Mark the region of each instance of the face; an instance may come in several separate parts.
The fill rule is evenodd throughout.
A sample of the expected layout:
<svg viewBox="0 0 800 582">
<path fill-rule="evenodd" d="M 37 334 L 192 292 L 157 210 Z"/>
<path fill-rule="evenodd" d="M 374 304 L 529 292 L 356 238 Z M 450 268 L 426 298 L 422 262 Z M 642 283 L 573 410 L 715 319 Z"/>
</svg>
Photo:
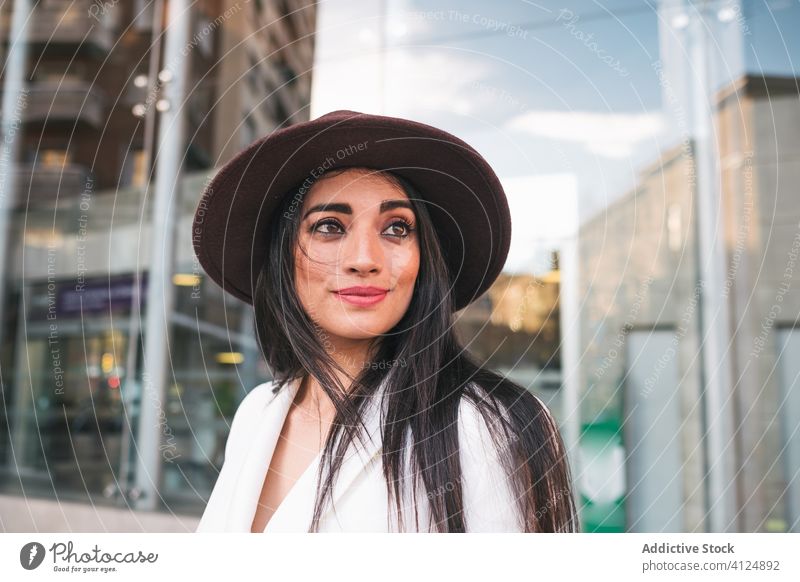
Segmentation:
<svg viewBox="0 0 800 582">
<path fill-rule="evenodd" d="M 300 214 L 299 243 L 295 251 L 296 286 L 300 301 L 311 318 L 332 342 L 371 339 L 390 330 L 404 315 L 410 303 L 419 268 L 420 255 L 416 227 L 416 218 L 407 196 L 403 190 L 379 175 L 356 169 L 349 169 L 339 174 L 321 178 L 306 193 Z"/>
</svg>

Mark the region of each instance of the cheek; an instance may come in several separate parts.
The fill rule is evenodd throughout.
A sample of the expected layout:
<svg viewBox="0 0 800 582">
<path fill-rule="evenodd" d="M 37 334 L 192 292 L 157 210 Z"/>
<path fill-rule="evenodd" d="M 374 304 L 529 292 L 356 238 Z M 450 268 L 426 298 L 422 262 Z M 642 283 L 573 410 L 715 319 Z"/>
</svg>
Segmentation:
<svg viewBox="0 0 800 582">
<path fill-rule="evenodd" d="M 326 273 L 324 257 L 314 256 L 314 249 L 306 246 L 306 252 L 301 251 L 298 247 L 295 253 L 295 274 L 298 287 L 303 286 L 308 286 L 324 279 Z"/>
<path fill-rule="evenodd" d="M 308 313 L 312 309 L 314 305 L 318 303 L 318 296 L 321 285 L 321 279 L 318 273 L 315 263 L 302 253 L 298 252 L 295 256 L 295 286 L 298 298 Z"/>
<path fill-rule="evenodd" d="M 420 259 L 418 249 L 415 247 L 394 256 L 392 262 L 393 265 L 392 274 L 397 283 L 406 287 L 406 291 L 410 293 L 418 275 Z"/>
</svg>

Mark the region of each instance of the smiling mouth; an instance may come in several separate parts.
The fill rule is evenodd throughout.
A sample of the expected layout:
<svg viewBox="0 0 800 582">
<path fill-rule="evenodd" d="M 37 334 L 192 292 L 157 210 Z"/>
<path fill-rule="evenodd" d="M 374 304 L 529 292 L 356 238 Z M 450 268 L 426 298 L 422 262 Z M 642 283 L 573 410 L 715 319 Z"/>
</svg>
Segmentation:
<svg viewBox="0 0 800 582">
<path fill-rule="evenodd" d="M 384 294 L 389 290 L 385 288 L 374 286 L 352 286 L 350 287 L 344 288 L 334 291 L 341 294 L 367 296 Z"/>
<path fill-rule="evenodd" d="M 386 297 L 388 290 L 376 288 L 349 288 L 334 292 L 338 298 L 350 304 L 360 306 L 370 306 L 378 303 Z"/>
</svg>

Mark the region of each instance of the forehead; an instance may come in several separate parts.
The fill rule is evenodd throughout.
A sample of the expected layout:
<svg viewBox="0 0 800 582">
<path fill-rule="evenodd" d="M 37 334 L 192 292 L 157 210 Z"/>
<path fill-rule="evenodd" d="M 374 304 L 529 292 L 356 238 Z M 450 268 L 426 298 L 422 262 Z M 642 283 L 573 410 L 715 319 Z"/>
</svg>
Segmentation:
<svg viewBox="0 0 800 582">
<path fill-rule="evenodd" d="M 323 175 L 308 191 L 304 201 L 304 206 L 315 203 L 334 200 L 341 201 L 347 201 L 352 204 L 363 203 L 372 203 L 380 200 L 400 198 L 407 199 L 407 195 L 403 189 L 388 178 L 379 173 L 361 169 L 348 169 L 335 175 Z"/>
</svg>

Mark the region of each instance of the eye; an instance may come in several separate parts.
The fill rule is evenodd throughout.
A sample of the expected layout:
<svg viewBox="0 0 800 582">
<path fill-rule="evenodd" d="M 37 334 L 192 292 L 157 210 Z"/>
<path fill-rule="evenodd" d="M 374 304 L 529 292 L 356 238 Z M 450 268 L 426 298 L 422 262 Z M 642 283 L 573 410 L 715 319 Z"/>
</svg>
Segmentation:
<svg viewBox="0 0 800 582">
<path fill-rule="evenodd" d="M 311 226 L 310 231 L 325 235 L 334 235 L 342 233 L 343 228 L 339 222 L 334 219 L 323 219 L 316 222 Z"/>
<path fill-rule="evenodd" d="M 400 219 L 391 223 L 384 232 L 394 237 L 401 238 L 407 238 L 414 229 L 410 223 L 404 220 Z"/>
</svg>

